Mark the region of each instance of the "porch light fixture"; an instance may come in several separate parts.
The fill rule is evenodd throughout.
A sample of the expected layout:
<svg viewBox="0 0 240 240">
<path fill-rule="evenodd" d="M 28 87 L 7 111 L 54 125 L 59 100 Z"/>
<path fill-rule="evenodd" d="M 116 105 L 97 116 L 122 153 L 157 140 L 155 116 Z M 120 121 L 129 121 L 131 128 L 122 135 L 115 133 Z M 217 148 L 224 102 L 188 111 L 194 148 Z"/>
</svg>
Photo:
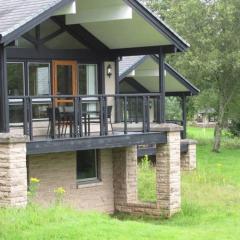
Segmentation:
<svg viewBox="0 0 240 240">
<path fill-rule="evenodd" d="M 112 72 L 112 67 L 110 63 L 107 67 L 107 75 L 110 79 L 113 73 Z"/>
</svg>

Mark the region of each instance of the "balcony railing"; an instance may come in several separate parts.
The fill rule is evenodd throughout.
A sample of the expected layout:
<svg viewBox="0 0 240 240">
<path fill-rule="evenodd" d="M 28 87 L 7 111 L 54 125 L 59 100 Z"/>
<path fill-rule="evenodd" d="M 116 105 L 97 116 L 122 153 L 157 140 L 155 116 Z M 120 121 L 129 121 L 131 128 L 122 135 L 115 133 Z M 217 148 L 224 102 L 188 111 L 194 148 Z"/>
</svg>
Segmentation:
<svg viewBox="0 0 240 240">
<path fill-rule="evenodd" d="M 159 94 L 118 94 L 114 95 L 91 95 L 65 96 L 61 95 L 57 96 L 15 96 L 9 97 L 9 102 L 10 106 L 18 106 L 22 115 L 22 120 L 11 125 L 11 131 L 20 131 L 29 136 L 31 141 L 36 141 L 46 139 L 77 138 L 96 136 L 101 136 L 127 134 L 138 132 L 146 133 L 151 131 L 151 122 L 155 122 L 161 95 Z M 41 106 L 41 117 L 35 116 L 35 106 Z"/>
</svg>

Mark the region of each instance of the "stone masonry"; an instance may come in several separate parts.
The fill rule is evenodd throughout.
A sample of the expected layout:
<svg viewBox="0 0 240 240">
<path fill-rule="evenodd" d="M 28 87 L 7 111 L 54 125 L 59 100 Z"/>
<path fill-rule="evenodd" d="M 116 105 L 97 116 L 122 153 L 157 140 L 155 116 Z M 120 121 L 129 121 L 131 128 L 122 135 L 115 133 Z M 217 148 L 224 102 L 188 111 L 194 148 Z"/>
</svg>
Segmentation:
<svg viewBox="0 0 240 240">
<path fill-rule="evenodd" d="M 1 133 L 0 136 L 0 207 L 12 206 L 15 207 L 25 207 L 27 203 L 27 178 L 26 155 L 26 138 L 21 135 L 11 134 L 7 133 L 5 134 Z"/>
<path fill-rule="evenodd" d="M 157 144 L 156 165 L 157 193 L 157 203 L 147 203 L 139 202 L 137 196 L 137 147 L 135 146 L 130 147 L 113 149 L 113 179 L 114 193 L 115 211 L 124 212 L 132 214 L 145 214 L 153 216 L 161 216 L 169 217 L 178 212 L 181 208 L 180 175 L 180 132 L 181 128 L 176 126 L 164 126 L 167 136 L 167 144 Z"/>
<path fill-rule="evenodd" d="M 115 209 L 118 210 L 119 205 L 130 203 L 136 203 L 137 201 L 137 147 L 135 146 L 130 146 L 132 147 L 118 148 L 113 149 L 113 174 L 114 178 L 113 181 L 114 191 L 114 195 Z"/>
<path fill-rule="evenodd" d="M 180 191 L 181 187 L 180 185 L 181 181 L 180 176 L 180 132 L 167 132 L 167 144 L 157 144 L 156 161 L 157 183 L 157 208 L 159 208 L 164 216 L 170 217 L 171 216 L 180 210 L 181 206 L 181 195 Z"/>
<path fill-rule="evenodd" d="M 196 146 L 197 142 L 193 140 L 190 140 L 186 139 L 181 141 L 182 143 L 187 144 L 187 148 L 188 147 L 186 152 L 182 152 L 181 155 L 181 170 L 186 171 L 190 171 L 195 170 L 197 166 L 196 159 Z"/>
</svg>

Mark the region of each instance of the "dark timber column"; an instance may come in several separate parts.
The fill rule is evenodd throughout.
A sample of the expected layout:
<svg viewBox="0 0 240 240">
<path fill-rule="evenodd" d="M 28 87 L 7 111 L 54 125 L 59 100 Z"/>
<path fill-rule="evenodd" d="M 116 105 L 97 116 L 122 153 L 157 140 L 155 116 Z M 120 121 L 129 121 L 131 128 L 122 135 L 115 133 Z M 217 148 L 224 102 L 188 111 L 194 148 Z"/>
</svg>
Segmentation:
<svg viewBox="0 0 240 240">
<path fill-rule="evenodd" d="M 120 93 L 119 78 L 119 59 L 118 57 L 115 61 L 115 94 L 119 94 Z M 115 103 L 115 122 L 118 123 L 120 122 L 120 101 L 117 97 Z"/>
<path fill-rule="evenodd" d="M 98 94 L 105 94 L 105 74 L 104 61 L 102 61 L 98 63 L 98 87 L 99 85 L 98 90 Z"/>
<path fill-rule="evenodd" d="M 157 117 L 158 123 L 164 123 L 165 121 L 165 77 L 164 73 L 165 69 L 164 64 L 165 59 L 165 55 L 162 50 L 163 49 L 160 49 L 159 56 L 159 93 L 161 93 L 161 97 L 158 102 L 158 115 Z"/>
<path fill-rule="evenodd" d="M 8 95 L 8 85 L 7 78 L 6 59 L 6 50 L 2 44 L 0 46 L 0 131 L 1 133 L 5 133 L 9 132 L 9 114 Z"/>
<path fill-rule="evenodd" d="M 183 131 L 182 138 L 185 139 L 186 139 L 187 122 L 187 116 L 186 101 L 186 96 L 184 93 L 184 96 L 183 94 L 181 98 L 182 102 L 181 100 L 182 106 L 182 117 L 183 127 Z"/>
</svg>

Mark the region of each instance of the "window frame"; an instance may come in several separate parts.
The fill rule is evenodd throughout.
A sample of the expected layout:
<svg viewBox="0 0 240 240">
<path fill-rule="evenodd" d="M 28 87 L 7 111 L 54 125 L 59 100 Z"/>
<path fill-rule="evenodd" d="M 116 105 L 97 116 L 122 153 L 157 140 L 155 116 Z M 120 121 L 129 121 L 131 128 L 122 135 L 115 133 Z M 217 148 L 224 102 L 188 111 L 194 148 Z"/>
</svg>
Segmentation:
<svg viewBox="0 0 240 240">
<path fill-rule="evenodd" d="M 26 94 L 26 83 L 25 68 L 25 62 L 23 61 L 7 61 L 7 65 L 10 64 L 20 64 L 22 65 L 23 75 L 23 96 L 27 95 Z M 10 97 L 14 97 L 12 98 L 17 97 L 13 95 L 13 96 Z M 8 93 L 9 93 L 9 89 L 8 88 Z M 10 96 L 9 94 L 8 95 Z"/>
<path fill-rule="evenodd" d="M 93 150 L 82 150 L 84 151 L 94 151 L 95 159 L 94 158 L 95 166 L 95 173 L 96 177 L 80 179 L 78 179 L 78 166 L 77 168 L 78 160 L 78 152 L 81 152 L 81 150 L 77 151 L 76 152 L 76 178 L 77 184 L 86 184 L 94 182 L 99 182 L 101 181 L 100 172 L 100 163 L 99 150 L 95 149 L 91 149 Z"/>
<path fill-rule="evenodd" d="M 79 69 L 79 67 L 83 65 L 86 66 L 90 65 L 95 66 L 95 87 L 96 85 L 95 90 L 95 94 L 93 95 L 97 95 L 98 93 L 98 64 L 94 63 L 83 63 L 85 62 L 81 63 L 81 62 L 79 63 L 78 61 L 77 68 L 77 87 L 78 93 L 80 96 L 79 87 L 79 72 L 80 74 Z M 84 97 L 84 100 L 93 99 L 90 97 L 91 98 L 86 97 L 85 99 Z M 89 94 L 83 94 L 87 96 Z M 88 93 L 88 88 L 87 90 Z M 88 83 L 87 86 L 88 87 Z"/>
<path fill-rule="evenodd" d="M 30 96 L 31 96 L 30 93 L 30 73 L 29 68 L 30 64 L 34 64 L 35 65 L 40 64 L 38 65 L 42 64 L 45 64 L 49 66 L 49 72 L 48 77 L 49 81 L 48 82 L 49 90 L 49 94 L 43 95 L 45 96 L 49 96 L 51 95 L 52 87 L 52 67 L 51 62 L 47 61 L 41 61 L 38 60 L 34 61 L 27 61 L 27 83 L 28 81 L 27 88 L 27 95 Z M 41 102 L 44 101 L 48 102 L 51 99 L 40 99 L 40 98 L 36 100 L 36 102 L 41 101 Z M 34 97 L 38 97 L 42 95 L 33 95 Z"/>
</svg>

